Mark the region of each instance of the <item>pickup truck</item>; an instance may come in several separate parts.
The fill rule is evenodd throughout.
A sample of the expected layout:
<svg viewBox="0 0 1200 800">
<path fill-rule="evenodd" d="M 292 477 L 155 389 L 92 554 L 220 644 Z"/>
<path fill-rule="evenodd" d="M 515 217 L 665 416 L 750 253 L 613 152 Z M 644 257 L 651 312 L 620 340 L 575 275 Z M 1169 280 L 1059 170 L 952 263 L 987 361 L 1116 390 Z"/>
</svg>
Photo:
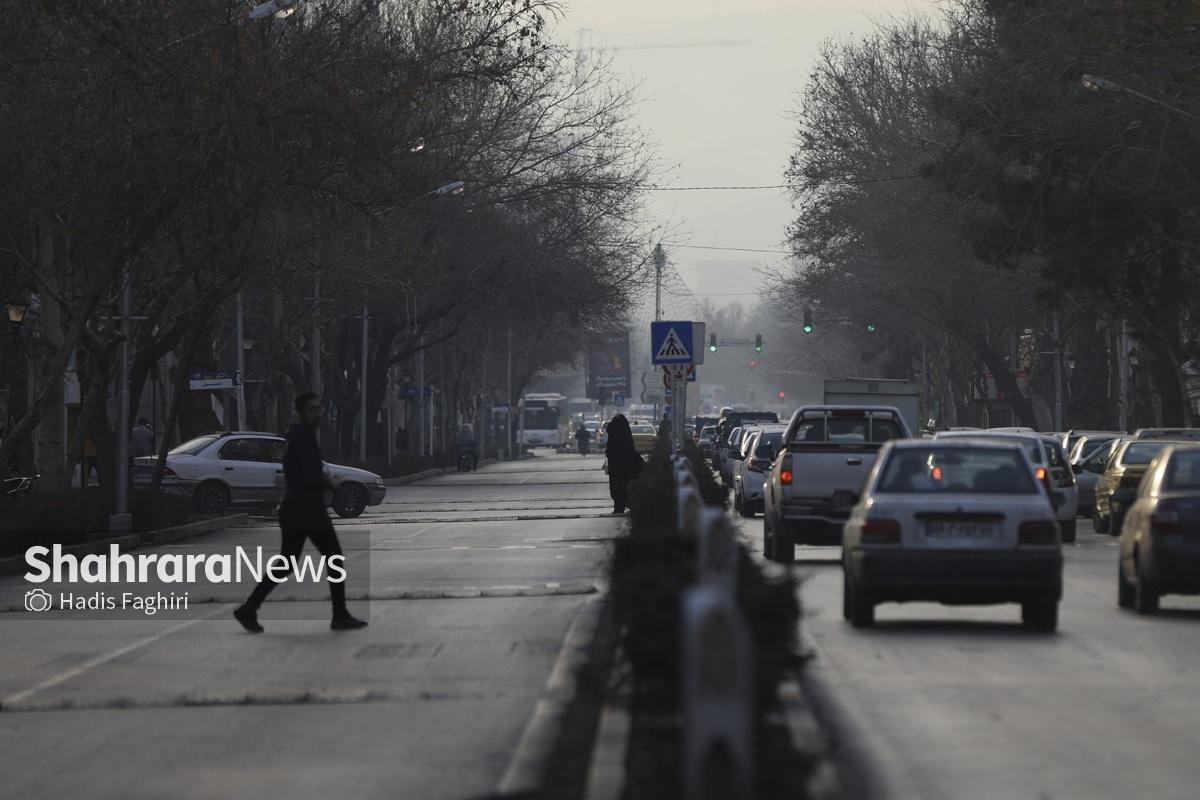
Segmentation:
<svg viewBox="0 0 1200 800">
<path fill-rule="evenodd" d="M 767 558 L 780 563 L 792 563 L 796 544 L 840 544 L 843 525 L 856 502 L 880 447 L 886 441 L 913 437 L 901 411 L 891 406 L 849 406 L 821 405 L 804 407 L 795 412 L 781 440 L 780 451 L 776 453 L 764 487 L 764 551 Z"/>
</svg>

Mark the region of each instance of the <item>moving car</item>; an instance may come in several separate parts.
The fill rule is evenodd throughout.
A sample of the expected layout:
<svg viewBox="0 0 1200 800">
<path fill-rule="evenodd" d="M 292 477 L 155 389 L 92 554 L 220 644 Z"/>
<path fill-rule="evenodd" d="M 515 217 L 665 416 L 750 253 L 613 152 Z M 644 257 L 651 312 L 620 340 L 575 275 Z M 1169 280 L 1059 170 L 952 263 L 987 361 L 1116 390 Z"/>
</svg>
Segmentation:
<svg viewBox="0 0 1200 800">
<path fill-rule="evenodd" d="M 231 506 L 274 507 L 282 496 L 282 467 L 285 439 L 277 434 L 250 432 L 233 432 L 203 435 L 183 443 L 168 452 L 161 484 L 162 491 L 191 497 L 197 512 L 211 514 L 221 513 Z M 365 470 L 325 463 L 326 474 L 343 480 L 337 492 L 327 492 L 326 502 L 340 517 L 358 517 L 367 507 L 381 504 L 386 492 L 381 476 Z M 136 486 L 149 486 L 156 458 L 146 456 L 133 459 L 133 479 Z"/>
<path fill-rule="evenodd" d="M 654 425 L 647 422 L 637 422 L 630 425 L 636 451 L 643 454 L 651 452 L 653 450 L 657 437 L 657 430 Z"/>
<path fill-rule="evenodd" d="M 1164 448 L 1151 464 L 1126 515 L 1120 536 L 1117 584 L 1119 605 L 1145 615 L 1157 612 L 1162 594 L 1200 594 L 1200 446 L 1180 444 Z"/>
<path fill-rule="evenodd" d="M 1124 441 L 1117 446 L 1108 460 L 1095 488 L 1095 507 L 1093 526 L 1097 533 L 1109 533 L 1115 536 L 1120 534 L 1124 516 L 1137 493 L 1139 485 L 1154 458 L 1176 441 L 1161 439 L 1135 439 Z"/>
<path fill-rule="evenodd" d="M 720 449 L 720 460 L 717 468 L 721 481 L 727 486 L 731 486 L 733 481 L 732 466 L 737 457 L 743 442 L 743 437 L 750 428 L 738 426 L 731 429 L 724 447 Z"/>
<path fill-rule="evenodd" d="M 733 471 L 734 483 L 734 494 L 733 507 L 742 517 L 752 517 L 763 509 L 763 491 L 768 470 L 777 453 L 786 428 L 782 426 L 769 426 L 752 429 L 743 446 L 738 460 L 734 465 Z"/>
<path fill-rule="evenodd" d="M 717 429 L 715 425 L 710 425 L 703 428 L 698 441 L 700 450 L 704 457 L 711 460 L 715 443 Z"/>
<path fill-rule="evenodd" d="M 978 437 L 995 437 L 1011 441 L 1022 446 L 1028 459 L 1034 466 L 1036 477 L 1042 482 L 1054 507 L 1064 543 L 1076 542 L 1077 530 L 1077 513 L 1078 503 L 1074 472 L 1067 467 L 1061 448 L 1055 437 L 1034 433 L 1011 433 L 990 429 L 973 433 L 941 432 L 935 435 L 935 440 L 965 436 Z"/>
<path fill-rule="evenodd" d="M 1095 487 L 1104 470 L 1106 463 L 1117 446 L 1128 438 L 1119 436 L 1104 442 L 1093 449 L 1085 456 L 1071 465 L 1076 475 L 1077 497 L 1077 516 L 1093 517 L 1095 508 Z M 1081 444 L 1086 444 L 1086 437 L 1075 444 L 1078 451 Z"/>
<path fill-rule="evenodd" d="M 867 480 L 866 487 L 845 525 L 843 548 L 843 615 L 855 628 L 874 625 L 876 605 L 882 602 L 930 601 L 951 604 L 1021 603 L 1023 623 L 1036 630 L 1051 631 L 1057 627 L 1063 563 L 1059 527 L 1047 497 L 1039 485 L 1026 447 L 1003 436 L 943 438 L 889 442 L 883 446 Z"/>
<path fill-rule="evenodd" d="M 1084 457 L 1097 447 L 1107 441 L 1125 435 L 1116 431 L 1107 431 L 1074 429 L 1065 433 L 1062 437 L 1062 446 L 1072 463 Z"/>
<path fill-rule="evenodd" d="M 886 441 L 911 437 L 911 433 L 899 409 L 886 406 L 821 406 L 805 406 L 795 412 L 781 440 L 781 452 L 772 463 L 764 487 L 764 553 L 768 559 L 783 563 L 793 562 L 796 544 L 837 544 L 841 542 L 842 527 L 857 500 L 880 447 Z"/>
</svg>

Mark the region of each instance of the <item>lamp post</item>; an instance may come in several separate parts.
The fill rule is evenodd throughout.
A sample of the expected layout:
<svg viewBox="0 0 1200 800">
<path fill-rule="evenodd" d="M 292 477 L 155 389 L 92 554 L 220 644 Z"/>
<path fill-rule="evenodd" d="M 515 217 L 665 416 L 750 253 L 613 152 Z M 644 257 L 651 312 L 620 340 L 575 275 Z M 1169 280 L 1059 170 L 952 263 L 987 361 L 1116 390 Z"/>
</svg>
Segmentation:
<svg viewBox="0 0 1200 800">
<path fill-rule="evenodd" d="M 1085 73 L 1081 78 L 1081 84 L 1086 90 L 1094 92 L 1104 91 L 1112 93 L 1124 93 L 1190 118 L 1194 120 L 1200 120 L 1200 116 L 1178 107 L 1168 102 L 1137 90 L 1113 80 L 1095 74 Z"/>
<path fill-rule="evenodd" d="M 0 436 L 7 436 L 9 416 L 24 416 L 24 396 L 20 397 L 20 403 L 15 402 L 18 398 L 14 388 L 19 388 L 23 393 L 27 378 L 24 372 L 24 365 L 19 365 L 19 359 L 15 357 L 18 353 L 20 329 L 25 320 L 28 307 L 24 301 L 12 300 L 4 304 L 3 308 L 9 324 L 10 336 L 13 342 L 12 353 L 12 368 L 6 362 L 10 359 L 6 356 L 3 373 L 7 392 L 7 401 L 0 416 Z M 0 475 L 7 473 L 7 465 L 0 465 Z M 18 376 L 15 381 L 7 376 Z"/>
</svg>

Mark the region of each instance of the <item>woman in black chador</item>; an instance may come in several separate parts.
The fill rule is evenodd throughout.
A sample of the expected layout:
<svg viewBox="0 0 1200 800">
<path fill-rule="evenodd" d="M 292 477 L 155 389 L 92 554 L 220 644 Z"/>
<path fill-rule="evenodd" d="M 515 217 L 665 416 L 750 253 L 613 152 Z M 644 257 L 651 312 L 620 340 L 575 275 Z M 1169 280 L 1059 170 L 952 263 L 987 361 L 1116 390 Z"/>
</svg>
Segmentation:
<svg viewBox="0 0 1200 800">
<path fill-rule="evenodd" d="M 637 453 L 628 419 L 622 414 L 617 414 L 607 426 L 607 442 L 605 452 L 607 463 L 610 491 L 614 504 L 614 514 L 620 514 L 625 511 L 627 503 L 627 491 L 629 482 L 639 474 L 643 464 L 641 456 Z"/>
</svg>

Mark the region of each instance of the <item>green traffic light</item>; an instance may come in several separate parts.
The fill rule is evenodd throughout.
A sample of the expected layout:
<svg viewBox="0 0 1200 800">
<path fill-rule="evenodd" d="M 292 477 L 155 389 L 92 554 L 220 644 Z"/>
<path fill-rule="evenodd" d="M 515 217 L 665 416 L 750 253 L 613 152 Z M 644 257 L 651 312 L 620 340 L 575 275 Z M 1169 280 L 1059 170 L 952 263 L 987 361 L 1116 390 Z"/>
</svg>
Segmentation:
<svg viewBox="0 0 1200 800">
<path fill-rule="evenodd" d="M 876 330 L 876 325 L 872 323 L 867 325 L 867 331 L 870 333 L 874 333 Z"/>
<path fill-rule="evenodd" d="M 717 346 L 714 344 L 710 344 L 709 347 L 710 352 L 714 352 L 714 354 L 717 350 Z"/>
<path fill-rule="evenodd" d="M 813 330 L 813 326 L 810 324 L 805 324 L 803 327 L 803 332 L 806 334 L 810 334 Z"/>
</svg>

